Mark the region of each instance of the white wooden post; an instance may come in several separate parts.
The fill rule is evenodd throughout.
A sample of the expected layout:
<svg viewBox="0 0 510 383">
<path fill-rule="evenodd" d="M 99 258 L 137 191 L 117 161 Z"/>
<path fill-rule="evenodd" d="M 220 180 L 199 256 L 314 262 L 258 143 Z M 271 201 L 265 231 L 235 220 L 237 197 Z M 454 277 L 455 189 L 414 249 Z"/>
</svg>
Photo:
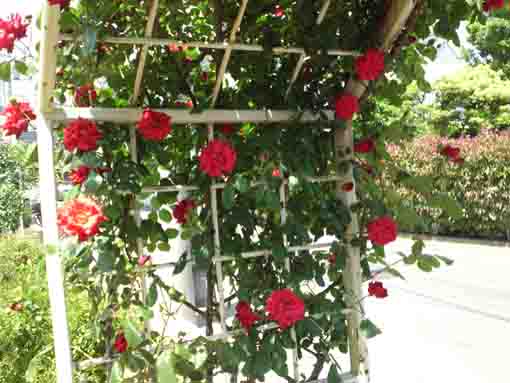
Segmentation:
<svg viewBox="0 0 510 383">
<path fill-rule="evenodd" d="M 40 185 L 40 194 L 44 244 L 56 246 L 58 242 L 58 235 L 56 205 L 57 195 L 54 165 L 54 149 L 53 122 L 47 119 L 46 113 L 51 111 L 52 95 L 55 85 L 56 63 L 56 53 L 60 11 L 58 6 L 49 6 L 47 1 L 43 0 L 43 8 L 40 53 L 39 98 L 39 111 L 41 115 L 37 127 L 37 133 Z M 72 383 L 72 360 L 65 300 L 63 271 L 60 257 L 54 253 L 46 256 L 47 275 L 51 310 L 56 362 L 57 383 Z"/>
</svg>

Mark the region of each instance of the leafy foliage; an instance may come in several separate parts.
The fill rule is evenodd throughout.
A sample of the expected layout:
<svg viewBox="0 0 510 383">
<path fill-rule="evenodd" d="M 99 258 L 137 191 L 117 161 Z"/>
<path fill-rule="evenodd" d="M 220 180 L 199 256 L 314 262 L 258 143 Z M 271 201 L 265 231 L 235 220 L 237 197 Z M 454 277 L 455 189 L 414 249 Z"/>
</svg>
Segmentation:
<svg viewBox="0 0 510 383">
<path fill-rule="evenodd" d="M 19 239 L 12 237 L 1 237 L 0 242 L 0 339 L 0 383 L 40 383 L 54 381 L 55 377 L 52 330 L 44 264 L 44 251 L 38 241 Z M 70 293 L 68 297 L 68 303 L 72 310 L 68 313 L 75 355 L 75 359 L 92 352 L 95 347 L 95 341 L 88 324 L 89 316 L 85 297 L 80 293 Z M 104 381 L 104 376 L 101 371 L 94 369 L 84 374 L 92 382 Z"/>
<path fill-rule="evenodd" d="M 437 106 L 431 119 L 435 131 L 451 136 L 457 137 L 461 135 L 477 135 L 481 130 L 494 129 L 501 130 L 510 128 L 510 109 L 508 105 L 510 98 L 509 81 L 502 78 L 501 72 L 494 71 L 487 65 L 480 65 L 473 67 L 469 67 L 453 75 L 438 81 L 434 86 L 437 98 L 435 102 Z"/>
<path fill-rule="evenodd" d="M 474 49 L 470 49 L 468 56 L 473 63 L 485 62 L 489 63 L 494 70 L 502 71 L 507 79 L 510 74 L 510 65 L 508 60 L 510 53 L 510 23 L 508 6 L 502 9 L 491 12 L 491 17 L 474 19 L 467 24 L 468 36 L 469 42 L 474 45 Z"/>
</svg>

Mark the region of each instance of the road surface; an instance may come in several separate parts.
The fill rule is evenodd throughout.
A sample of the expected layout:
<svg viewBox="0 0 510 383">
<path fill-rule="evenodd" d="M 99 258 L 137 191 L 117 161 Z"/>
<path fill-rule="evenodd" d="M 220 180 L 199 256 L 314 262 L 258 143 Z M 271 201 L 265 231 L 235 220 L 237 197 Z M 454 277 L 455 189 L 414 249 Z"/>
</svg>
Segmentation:
<svg viewBox="0 0 510 383">
<path fill-rule="evenodd" d="M 443 266 L 440 270 L 425 274 L 413 266 L 404 266 L 399 268 L 406 276 L 406 281 L 390 278 L 383 281 L 389 292 L 389 297 L 383 300 L 369 299 L 366 306 L 369 317 L 383 330 L 383 334 L 369 340 L 373 383 L 489 383 L 510 382 L 508 370 L 510 337 L 510 248 L 478 245 L 428 241 L 425 252 L 446 256 L 456 261 L 452 267 Z M 387 249 L 391 252 L 409 251 L 412 241 L 400 239 Z"/>
</svg>

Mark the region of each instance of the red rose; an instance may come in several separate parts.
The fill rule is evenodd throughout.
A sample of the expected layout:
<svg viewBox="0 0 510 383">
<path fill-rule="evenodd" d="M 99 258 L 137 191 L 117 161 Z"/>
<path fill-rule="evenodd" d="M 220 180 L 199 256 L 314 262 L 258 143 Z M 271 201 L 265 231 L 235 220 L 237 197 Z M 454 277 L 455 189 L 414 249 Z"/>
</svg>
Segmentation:
<svg viewBox="0 0 510 383">
<path fill-rule="evenodd" d="M 351 120 L 354 114 L 358 112 L 359 110 L 358 98 L 348 93 L 343 93 L 345 94 L 338 95 L 336 99 L 336 118 L 344 120 Z"/>
<path fill-rule="evenodd" d="M 150 260 L 151 262 L 151 256 L 147 255 L 141 255 L 138 259 L 137 264 L 141 267 L 145 266 Z"/>
<path fill-rule="evenodd" d="M 201 152 L 199 157 L 200 165 L 200 169 L 211 177 L 218 177 L 232 173 L 236 165 L 237 155 L 235 151 L 229 143 L 218 139 L 214 139 L 208 143 L 208 144 Z"/>
<path fill-rule="evenodd" d="M 280 18 L 284 16 L 285 14 L 284 10 L 280 5 L 276 5 L 274 9 L 273 14 L 274 16 Z"/>
<path fill-rule="evenodd" d="M 289 289 L 279 290 L 273 291 L 266 301 L 266 311 L 268 314 L 269 319 L 278 322 L 280 328 L 285 329 L 291 326 L 298 321 L 303 320 L 304 318 L 305 307 L 304 302 Z"/>
<path fill-rule="evenodd" d="M 336 263 L 336 254 L 334 253 L 330 253 L 328 256 L 328 261 L 330 265 L 335 265 Z"/>
<path fill-rule="evenodd" d="M 74 102 L 76 106 L 81 107 L 88 107 L 93 105 L 97 98 L 97 93 L 91 84 L 87 84 L 89 85 L 84 85 L 77 88 L 74 95 Z"/>
<path fill-rule="evenodd" d="M 224 124 L 220 129 L 221 132 L 225 135 L 230 135 L 230 134 L 234 133 L 235 130 L 233 125 L 231 124 Z"/>
<path fill-rule="evenodd" d="M 374 296 L 379 299 L 386 298 L 388 295 L 387 289 L 383 287 L 383 283 L 378 281 L 373 281 L 369 283 L 368 292 L 369 296 Z"/>
<path fill-rule="evenodd" d="M 73 151 L 76 149 L 83 152 L 93 151 L 97 149 L 97 141 L 103 138 L 101 132 L 97 129 L 97 125 L 92 121 L 87 119 L 79 118 L 71 122 L 68 125 L 64 130 L 64 145 L 68 151 Z"/>
<path fill-rule="evenodd" d="M 5 28 L 8 32 L 13 34 L 15 39 L 21 39 L 27 36 L 27 30 L 29 23 L 24 23 L 21 15 L 17 14 L 12 14 L 8 20 L 4 22 Z"/>
<path fill-rule="evenodd" d="M 236 313 L 235 317 L 240 323 L 243 328 L 248 332 L 254 324 L 256 322 L 262 318 L 254 313 L 251 309 L 250 304 L 244 301 L 240 301 L 236 306 Z"/>
<path fill-rule="evenodd" d="M 366 51 L 364 55 L 357 58 L 355 62 L 355 67 L 358 79 L 368 81 L 376 80 L 384 70 L 384 52 L 377 49 L 370 48 Z"/>
<path fill-rule="evenodd" d="M 84 183 L 87 179 L 90 173 L 91 169 L 91 168 L 82 165 L 82 166 L 72 170 L 70 176 L 71 182 L 75 185 L 80 185 Z"/>
<path fill-rule="evenodd" d="M 114 349 L 119 353 L 123 353 L 127 351 L 128 347 L 128 343 L 123 333 L 119 333 L 116 337 L 114 344 Z"/>
<path fill-rule="evenodd" d="M 372 152 L 375 148 L 375 144 L 374 140 L 370 138 L 366 138 L 354 144 L 354 152 L 357 153 L 367 153 Z"/>
<path fill-rule="evenodd" d="M 395 222 L 392 218 L 388 216 L 383 216 L 385 217 L 380 217 L 372 221 L 367 225 L 368 235 L 369 239 L 373 244 L 383 246 L 397 239 L 397 226 Z"/>
<path fill-rule="evenodd" d="M 0 19 L 0 49 L 6 49 L 9 53 L 13 51 L 14 47 L 15 40 L 24 38 L 27 33 L 27 28 L 29 24 L 23 22 L 23 20 L 19 14 L 15 14 L 10 16 L 7 20 Z"/>
<path fill-rule="evenodd" d="M 62 208 L 58 209 L 57 219 L 60 230 L 63 234 L 71 236 L 77 236 L 80 242 L 85 241 L 99 233 L 99 225 L 109 219 L 104 215 L 100 206 L 92 199 L 85 197 L 77 197 L 79 198 L 68 201 Z"/>
<path fill-rule="evenodd" d="M 459 158 L 460 154 L 460 149 L 452 146 L 448 144 L 440 148 L 440 154 L 455 162 Z"/>
<path fill-rule="evenodd" d="M 4 111 L 0 114 L 5 116 L 6 120 L 2 128 L 6 136 L 15 135 L 18 139 L 28 128 L 29 122 L 36 119 L 36 117 L 28 103 L 24 102 L 11 101 L 11 103 L 6 107 Z"/>
<path fill-rule="evenodd" d="M 347 182 L 349 183 L 344 183 L 342 186 L 342 190 L 345 192 L 350 192 L 354 189 L 354 185 L 353 182 Z"/>
<path fill-rule="evenodd" d="M 161 141 L 165 139 L 172 131 L 171 124 L 171 118 L 164 113 L 156 112 L 147 108 L 143 113 L 142 116 L 137 125 L 139 131 L 143 138 L 150 141 Z"/>
<path fill-rule="evenodd" d="M 202 72 L 200 77 L 202 81 L 208 81 L 209 77 L 209 76 L 208 72 Z"/>
<path fill-rule="evenodd" d="M 14 47 L 15 37 L 13 33 L 9 32 L 7 28 L 9 28 L 4 24 L 5 22 L 6 21 L 0 20 L 0 49 L 4 49 L 8 52 L 10 53 L 13 51 Z"/>
<path fill-rule="evenodd" d="M 504 6 L 505 5 L 505 1 L 503 0 L 486 0 L 483 5 L 482 7 L 485 12 L 488 12 L 494 9 L 502 9 Z"/>
<path fill-rule="evenodd" d="M 417 40 L 418 39 L 414 36 L 409 36 L 408 39 L 408 43 L 411 44 L 415 44 Z"/>
<path fill-rule="evenodd" d="M 63 10 L 63 8 L 67 8 L 69 5 L 71 0 L 48 0 L 49 5 L 59 5 Z"/>
<path fill-rule="evenodd" d="M 183 200 L 178 202 L 172 210 L 173 216 L 177 221 L 180 225 L 188 223 L 187 222 L 187 220 L 191 210 L 195 207 L 195 203 L 193 200 L 185 199 Z"/>
<path fill-rule="evenodd" d="M 275 168 L 274 170 L 273 168 L 272 175 L 274 177 L 281 177 L 281 172 L 279 168 Z"/>
</svg>

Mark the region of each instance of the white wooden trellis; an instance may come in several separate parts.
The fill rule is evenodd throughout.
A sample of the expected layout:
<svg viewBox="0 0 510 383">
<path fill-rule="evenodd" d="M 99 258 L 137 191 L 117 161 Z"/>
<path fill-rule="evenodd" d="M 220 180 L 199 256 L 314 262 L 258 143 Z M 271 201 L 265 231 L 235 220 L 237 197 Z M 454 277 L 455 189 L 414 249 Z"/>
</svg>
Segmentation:
<svg viewBox="0 0 510 383">
<path fill-rule="evenodd" d="M 121 123 L 131 123 L 131 153 L 133 161 L 138 161 L 136 149 L 136 132 L 133 124 L 139 120 L 142 110 L 137 108 L 118 109 L 98 108 L 63 108 L 55 106 L 52 101 L 56 72 L 56 53 L 59 40 L 76 40 L 75 36 L 60 34 L 58 29 L 60 12 L 58 6 L 49 6 L 47 0 L 42 0 L 43 4 L 39 91 L 39 111 L 42 117 L 38 123 L 39 167 L 40 171 L 41 201 L 44 241 L 49 245 L 58 245 L 58 230 L 56 222 L 56 190 L 54 166 L 54 139 L 53 132 L 55 122 L 70 120 L 80 117 L 98 121 L 105 121 Z M 232 27 L 228 42 L 213 43 L 191 42 L 185 44 L 189 47 L 206 48 L 225 51 L 217 76 L 210 109 L 198 114 L 192 114 L 188 111 L 167 109 L 162 111 L 172 116 L 173 124 L 202 124 L 207 126 L 209 139 L 214 139 L 214 123 L 237 123 L 248 122 L 257 123 L 292 122 L 295 111 L 247 110 L 214 110 L 232 52 L 237 51 L 263 52 L 264 48 L 259 45 L 236 43 L 237 35 L 249 0 L 242 0 L 238 14 Z M 48 283 L 52 315 L 58 383 L 72 383 L 73 368 L 84 368 L 112 362 L 104 358 L 96 358 L 76 363 L 72 362 L 65 301 L 62 265 L 58 255 L 50 254 L 47 258 Z M 361 277 L 359 249 L 348 246 L 348 260 L 344 283 L 349 292 L 348 303 L 349 308 L 343 311 L 348 317 L 351 372 L 343 376 L 343 382 L 355 382 L 360 373 L 360 363 L 364 363 L 367 370 L 368 358 L 365 342 L 359 333 L 360 315 L 357 305 L 361 296 Z M 106 37 L 102 43 L 124 44 L 141 46 L 131 105 L 136 105 L 141 89 L 146 56 L 150 46 L 181 43 L 170 39 L 156 39 L 151 37 L 159 1 L 153 0 L 150 9 L 144 38 Z M 215 253 L 212 260 L 216 267 L 220 308 L 220 320 L 223 333 L 211 336 L 212 340 L 227 338 L 235 334 L 226 332 L 222 268 L 222 262 L 233 261 L 236 257 L 222 256 L 218 221 L 217 190 L 226 187 L 224 183 L 213 182 L 210 189 L 213 221 Z M 383 33 L 384 39 L 382 47 L 387 52 L 402 30 L 416 5 L 416 0 L 393 0 L 384 24 Z M 338 195 L 349 206 L 356 202 L 355 192 L 344 192 L 341 188 L 342 183 L 354 181 L 351 168 L 347 175 L 311 178 L 310 182 L 336 182 Z M 290 79 L 286 97 L 290 94 L 292 87 L 297 79 L 307 58 L 303 48 L 289 47 L 277 47 L 272 50 L 276 54 L 300 54 L 299 59 Z M 338 129 L 335 140 L 337 149 L 353 148 L 352 123 L 348 122 L 345 130 Z M 157 186 L 145 188 L 146 192 L 192 191 L 198 189 L 190 184 L 170 187 Z M 332 244 L 305 244 L 301 246 L 289 246 L 285 235 L 283 241 L 289 253 L 328 247 Z M 282 182 L 280 189 L 281 213 L 281 223 L 285 224 L 287 215 L 286 208 L 286 182 Z M 346 88 L 354 95 L 360 96 L 366 91 L 366 85 L 351 79 Z M 240 254 L 245 259 L 271 255 L 271 249 Z M 324 0 L 316 24 L 322 23 L 327 13 L 331 0 Z M 356 52 L 330 49 L 327 54 L 333 56 L 357 56 Z M 347 234 L 355 237 L 360 231 L 355 214 Z M 300 380 L 296 349 L 293 353 L 293 371 L 296 381 Z M 304 113 L 299 123 L 317 120 L 317 116 L 310 113 Z M 143 252 L 143 244 L 139 242 L 138 253 Z M 290 259 L 286 260 L 286 268 L 290 269 Z M 295 333 L 293 329 L 291 335 L 295 340 Z"/>
</svg>

